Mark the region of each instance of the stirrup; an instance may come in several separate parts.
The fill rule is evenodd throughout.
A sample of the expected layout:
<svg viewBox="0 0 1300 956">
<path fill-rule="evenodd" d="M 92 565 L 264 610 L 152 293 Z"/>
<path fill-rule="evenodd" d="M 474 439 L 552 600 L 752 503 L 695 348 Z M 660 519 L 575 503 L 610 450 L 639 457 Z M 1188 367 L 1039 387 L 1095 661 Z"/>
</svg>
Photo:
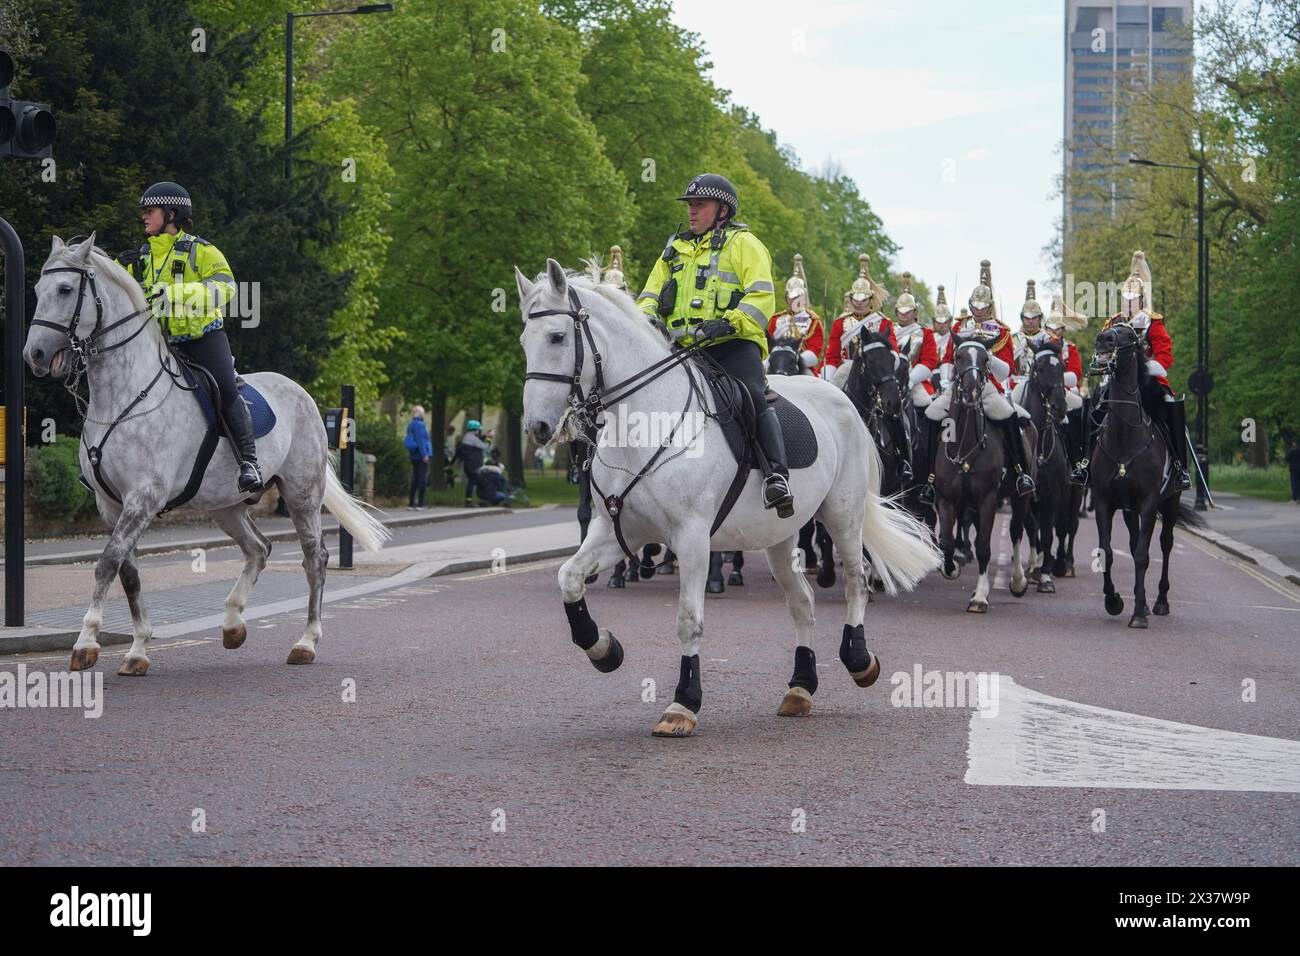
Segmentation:
<svg viewBox="0 0 1300 956">
<path fill-rule="evenodd" d="M 1178 462 L 1175 462 L 1174 469 L 1174 482 L 1180 490 L 1191 490 L 1193 483 L 1191 477 L 1185 466 Z"/>
<path fill-rule="evenodd" d="M 921 503 L 928 505 L 934 505 L 936 500 L 936 491 L 932 480 L 922 484 L 918 496 Z"/>
<path fill-rule="evenodd" d="M 913 482 L 914 476 L 910 463 L 905 459 L 900 459 L 900 477 L 903 482 Z"/>
<path fill-rule="evenodd" d="M 793 513 L 793 500 L 786 477 L 775 471 L 764 480 L 764 509 L 776 509 L 779 518 L 789 518 Z"/>
<path fill-rule="evenodd" d="M 1087 485 L 1090 477 L 1089 464 L 1089 460 L 1085 459 L 1076 464 L 1070 474 L 1070 480 L 1075 484 L 1083 486 Z"/>
<path fill-rule="evenodd" d="M 1023 497 L 1032 494 L 1037 489 L 1032 478 L 1028 473 L 1022 471 L 1017 473 L 1016 480 L 1016 486 L 1018 494 Z"/>
<path fill-rule="evenodd" d="M 263 490 L 264 482 L 256 462 L 242 462 L 239 469 L 238 487 L 240 492 L 251 492 Z"/>
</svg>

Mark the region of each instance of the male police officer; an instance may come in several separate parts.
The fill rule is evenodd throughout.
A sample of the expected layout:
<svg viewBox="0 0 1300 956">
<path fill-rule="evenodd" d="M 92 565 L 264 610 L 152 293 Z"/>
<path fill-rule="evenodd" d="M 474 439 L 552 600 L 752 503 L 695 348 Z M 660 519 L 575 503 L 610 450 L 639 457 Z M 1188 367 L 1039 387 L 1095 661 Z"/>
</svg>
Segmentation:
<svg viewBox="0 0 1300 956">
<path fill-rule="evenodd" d="M 765 400 L 764 362 L 767 354 L 767 319 L 776 311 L 770 252 L 742 223 L 733 220 L 739 209 L 735 187 L 723 176 L 707 173 L 695 177 L 678 199 L 688 204 L 689 228 L 670 237 L 662 255 L 656 262 L 636 302 L 649 317 L 660 317 L 673 341 L 683 346 L 702 341 L 710 356 L 746 386 L 755 410 L 757 440 L 770 468 L 764 484 L 764 507 L 777 510 L 779 517 L 789 517 L 793 511 L 782 431 L 775 411 Z"/>
</svg>

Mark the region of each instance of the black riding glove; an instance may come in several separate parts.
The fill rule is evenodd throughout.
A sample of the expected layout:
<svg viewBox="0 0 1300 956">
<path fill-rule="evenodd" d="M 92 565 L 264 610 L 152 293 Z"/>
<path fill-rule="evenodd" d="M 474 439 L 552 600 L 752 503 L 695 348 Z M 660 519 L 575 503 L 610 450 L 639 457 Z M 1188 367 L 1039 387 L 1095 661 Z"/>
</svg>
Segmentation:
<svg viewBox="0 0 1300 956">
<path fill-rule="evenodd" d="M 722 318 L 715 318 L 701 323 L 693 334 L 694 339 L 700 340 L 718 338 L 735 335 L 735 329 L 729 320 Z"/>
</svg>

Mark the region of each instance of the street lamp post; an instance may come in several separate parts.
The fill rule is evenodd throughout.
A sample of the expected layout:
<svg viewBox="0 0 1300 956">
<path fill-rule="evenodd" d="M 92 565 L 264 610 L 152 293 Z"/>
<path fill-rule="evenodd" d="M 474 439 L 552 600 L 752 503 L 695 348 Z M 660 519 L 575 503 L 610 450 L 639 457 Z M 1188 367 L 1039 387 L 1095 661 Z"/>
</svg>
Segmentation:
<svg viewBox="0 0 1300 956">
<path fill-rule="evenodd" d="M 1191 165 L 1160 163 L 1131 156 L 1129 162 L 1134 165 L 1195 171 L 1197 176 L 1197 365 L 1188 383 L 1197 400 L 1196 453 L 1198 457 L 1195 510 L 1206 510 L 1208 495 L 1207 483 L 1209 466 L 1208 457 L 1209 430 L 1208 423 L 1208 395 L 1214 382 L 1208 371 L 1209 350 L 1209 249 L 1204 230 L 1205 167 L 1201 164 Z"/>
<path fill-rule="evenodd" d="M 357 15 L 390 12 L 394 9 L 391 3 L 381 3 L 364 5 L 347 10 L 294 13 L 290 12 L 286 14 L 285 57 L 285 180 L 291 179 L 292 161 L 289 145 L 292 139 L 293 125 L 293 53 L 294 19 L 301 18 L 346 15 Z"/>
</svg>

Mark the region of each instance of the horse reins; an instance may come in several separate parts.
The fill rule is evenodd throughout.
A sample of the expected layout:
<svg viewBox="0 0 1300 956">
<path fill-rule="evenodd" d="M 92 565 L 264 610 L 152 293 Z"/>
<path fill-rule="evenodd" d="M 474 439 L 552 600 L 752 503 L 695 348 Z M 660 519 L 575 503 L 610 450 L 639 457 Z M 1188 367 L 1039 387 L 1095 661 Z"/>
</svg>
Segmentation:
<svg viewBox="0 0 1300 956">
<path fill-rule="evenodd" d="M 973 364 L 955 374 L 952 387 L 955 391 L 955 403 L 959 409 L 966 408 L 977 413 L 979 425 L 979 441 L 965 453 L 955 458 L 948 454 L 947 449 L 949 442 L 944 442 L 944 454 L 948 461 L 955 466 L 960 466 L 964 472 L 969 470 L 969 460 L 980 450 L 987 446 L 987 423 L 981 400 L 977 400 L 976 405 L 966 405 L 962 400 L 961 380 L 969 373 L 974 372 L 978 374 L 983 382 L 987 383 L 987 371 Z M 957 346 L 958 350 L 965 348 L 977 348 L 989 354 L 986 345 L 977 341 L 966 341 Z M 964 431 L 955 438 L 958 451 L 960 453 L 966 432 Z"/>
<path fill-rule="evenodd" d="M 1145 428 L 1148 434 L 1147 441 L 1132 455 L 1122 461 L 1115 455 L 1104 447 L 1106 437 L 1109 433 L 1110 418 L 1108 414 L 1101 428 L 1098 445 L 1119 467 L 1118 471 L 1120 479 L 1127 475 L 1127 467 L 1153 444 L 1156 436 L 1156 429 L 1151 427 L 1152 422 L 1140 400 L 1114 398 L 1111 394 L 1117 370 L 1116 358 L 1123 352 L 1134 352 L 1140 340 L 1135 331 L 1125 324 L 1120 324 L 1134 336 L 1132 341 L 1115 347 L 1114 353 L 1103 369 L 1112 379 L 1112 387 L 1108 388 L 1102 405 L 1133 405 L 1139 409 L 1139 419 L 1136 424 L 1125 419 L 1118 409 L 1114 413 L 1117 420 L 1135 430 Z"/>
</svg>

